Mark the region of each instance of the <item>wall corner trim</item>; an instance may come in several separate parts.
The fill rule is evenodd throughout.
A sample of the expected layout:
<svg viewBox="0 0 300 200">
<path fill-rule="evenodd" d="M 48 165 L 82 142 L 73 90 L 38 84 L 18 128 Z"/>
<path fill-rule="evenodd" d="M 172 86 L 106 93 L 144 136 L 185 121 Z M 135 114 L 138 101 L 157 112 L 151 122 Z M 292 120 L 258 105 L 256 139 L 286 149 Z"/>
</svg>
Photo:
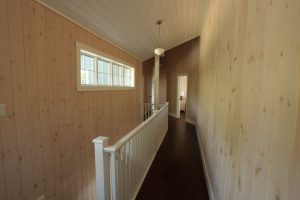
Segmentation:
<svg viewBox="0 0 300 200">
<path fill-rule="evenodd" d="M 205 159 L 204 154 L 200 138 L 199 130 L 197 124 L 195 124 L 196 133 L 199 146 L 201 159 L 202 160 L 203 168 L 205 176 L 205 178 L 206 182 L 209 195 L 209 199 L 211 200 L 215 200 L 212 189 L 211 184 L 209 177 L 208 172 L 206 161 L 206 157 Z"/>
</svg>

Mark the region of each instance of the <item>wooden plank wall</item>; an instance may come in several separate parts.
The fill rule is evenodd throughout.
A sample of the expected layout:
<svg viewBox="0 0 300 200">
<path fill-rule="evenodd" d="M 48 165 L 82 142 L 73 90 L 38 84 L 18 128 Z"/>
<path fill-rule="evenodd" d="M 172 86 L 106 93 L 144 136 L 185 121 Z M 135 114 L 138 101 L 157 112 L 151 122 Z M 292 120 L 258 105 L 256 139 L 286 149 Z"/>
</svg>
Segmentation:
<svg viewBox="0 0 300 200">
<path fill-rule="evenodd" d="M 1 62 L 0 71 L 0 103 L 6 104 L 7 115 L 0 118 L 0 199 L 32 200 L 44 194 L 47 199 L 95 199 L 95 179 L 93 138 L 99 135 L 104 135 L 110 137 L 112 143 L 133 128 L 140 122 L 141 62 L 130 55 L 39 4 L 31 0 L 0 0 L 0 58 Z M 76 87 L 76 73 L 75 44 L 76 40 L 132 64 L 136 69 L 136 90 L 119 91 L 77 92 Z"/>
<path fill-rule="evenodd" d="M 187 99 L 186 117 L 190 122 L 194 122 L 196 118 L 197 102 L 198 97 L 197 93 L 198 85 L 198 78 L 199 56 L 199 43 L 200 37 L 195 38 L 190 40 L 167 51 L 163 61 L 163 65 L 167 66 L 167 100 L 169 103 L 169 112 L 176 116 L 177 102 L 177 76 L 181 74 L 188 74 Z"/>
<path fill-rule="evenodd" d="M 198 101 L 197 102 L 198 94 L 198 78 L 199 56 L 199 37 L 196 37 L 165 52 L 165 56 L 161 57 L 160 80 L 160 94 L 161 102 L 168 101 L 169 103 L 169 111 L 172 115 L 176 115 L 177 83 L 177 75 L 184 74 L 188 74 L 188 78 L 187 117 L 188 120 L 194 122 L 196 119 L 196 113 Z M 151 58 L 143 62 L 144 88 L 144 99 L 146 100 L 151 94 L 151 90 L 152 76 L 154 64 L 154 58 Z"/>
<path fill-rule="evenodd" d="M 299 24 L 300 12 L 300 0 L 273 0 L 267 1 L 233 0 L 210 0 L 204 20 L 200 45 L 199 96 L 199 104 L 197 126 L 203 148 L 213 195 L 215 200 L 244 200 L 253 199 L 298 200 L 300 195 L 300 65 L 300 28 Z"/>
</svg>

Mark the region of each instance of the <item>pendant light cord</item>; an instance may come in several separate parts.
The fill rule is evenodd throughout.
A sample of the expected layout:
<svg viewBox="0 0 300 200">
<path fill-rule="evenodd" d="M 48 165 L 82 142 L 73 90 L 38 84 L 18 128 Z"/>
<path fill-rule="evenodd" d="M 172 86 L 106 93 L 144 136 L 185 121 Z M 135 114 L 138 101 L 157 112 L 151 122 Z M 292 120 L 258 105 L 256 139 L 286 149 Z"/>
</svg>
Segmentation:
<svg viewBox="0 0 300 200">
<path fill-rule="evenodd" d="M 159 35 L 158 46 L 160 49 L 160 25 L 162 24 L 162 20 L 158 20 L 156 24 L 158 25 L 159 31 Z"/>
<path fill-rule="evenodd" d="M 159 26 L 159 37 L 158 46 L 160 49 L 160 23 Z"/>
</svg>

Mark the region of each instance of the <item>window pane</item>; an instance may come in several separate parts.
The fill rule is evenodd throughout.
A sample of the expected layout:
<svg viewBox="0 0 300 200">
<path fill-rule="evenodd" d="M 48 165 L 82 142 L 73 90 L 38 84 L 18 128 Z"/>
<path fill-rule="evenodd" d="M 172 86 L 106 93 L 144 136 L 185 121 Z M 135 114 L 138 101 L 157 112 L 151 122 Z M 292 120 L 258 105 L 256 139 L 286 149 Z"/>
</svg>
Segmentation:
<svg viewBox="0 0 300 200">
<path fill-rule="evenodd" d="M 125 67 L 124 68 L 124 86 L 129 86 L 129 68 Z"/>
<path fill-rule="evenodd" d="M 94 58 L 89 56 L 85 55 L 82 54 L 81 57 L 81 69 L 89 70 L 91 71 L 95 71 L 94 64 Z"/>
<path fill-rule="evenodd" d="M 103 77 L 103 73 L 98 73 L 98 84 L 104 84 Z"/>
<path fill-rule="evenodd" d="M 123 84 L 123 67 L 119 65 L 115 64 L 113 64 L 113 85 L 122 86 Z"/>
<path fill-rule="evenodd" d="M 108 74 L 104 74 L 104 84 L 106 85 L 110 85 L 111 83 L 111 76 Z"/>
<path fill-rule="evenodd" d="M 105 62 L 104 67 L 104 73 L 108 73 L 111 74 L 110 69 L 110 63 L 109 62 Z"/>
<path fill-rule="evenodd" d="M 98 73 L 101 72 L 102 73 L 104 71 L 103 66 L 104 63 L 102 62 L 104 61 L 98 60 Z"/>
<path fill-rule="evenodd" d="M 98 84 L 103 85 L 111 85 L 111 79 L 110 81 L 111 71 L 110 67 L 111 63 L 110 62 L 103 60 L 98 60 Z"/>
<path fill-rule="evenodd" d="M 135 74 L 134 70 L 136 69 L 132 68 L 131 67 L 130 74 L 130 83 L 129 83 L 131 87 L 134 87 L 136 85 L 134 84 L 135 78 Z"/>
<path fill-rule="evenodd" d="M 86 54 L 81 54 L 81 73 L 81 84 L 91 84 L 95 85 L 96 83 L 95 77 L 95 73 L 94 58 L 90 56 L 84 55 Z"/>
<path fill-rule="evenodd" d="M 87 81 L 85 80 L 87 79 L 86 75 L 85 70 L 81 70 L 81 84 L 86 84 Z"/>
<path fill-rule="evenodd" d="M 86 70 L 81 70 L 81 84 L 96 84 L 96 82 L 94 78 L 94 72 Z"/>
<path fill-rule="evenodd" d="M 134 87 L 134 68 L 128 67 L 124 67 L 124 86 L 133 87 Z"/>
</svg>

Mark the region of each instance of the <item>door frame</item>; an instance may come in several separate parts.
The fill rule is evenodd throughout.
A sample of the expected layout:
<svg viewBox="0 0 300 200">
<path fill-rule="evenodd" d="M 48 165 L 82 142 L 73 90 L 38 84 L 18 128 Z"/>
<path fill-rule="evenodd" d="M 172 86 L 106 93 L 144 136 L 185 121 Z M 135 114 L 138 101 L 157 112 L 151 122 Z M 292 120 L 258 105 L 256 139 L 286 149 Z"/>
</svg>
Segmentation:
<svg viewBox="0 0 300 200">
<path fill-rule="evenodd" d="M 180 77 L 185 76 L 187 77 L 186 94 L 186 108 L 185 112 L 187 117 L 188 109 L 188 89 L 189 77 L 188 73 L 179 73 L 181 74 L 177 74 L 177 83 L 176 100 L 176 117 L 179 118 L 180 118 L 180 104 L 179 100 L 180 98 L 180 91 L 179 93 L 180 87 Z"/>
</svg>

